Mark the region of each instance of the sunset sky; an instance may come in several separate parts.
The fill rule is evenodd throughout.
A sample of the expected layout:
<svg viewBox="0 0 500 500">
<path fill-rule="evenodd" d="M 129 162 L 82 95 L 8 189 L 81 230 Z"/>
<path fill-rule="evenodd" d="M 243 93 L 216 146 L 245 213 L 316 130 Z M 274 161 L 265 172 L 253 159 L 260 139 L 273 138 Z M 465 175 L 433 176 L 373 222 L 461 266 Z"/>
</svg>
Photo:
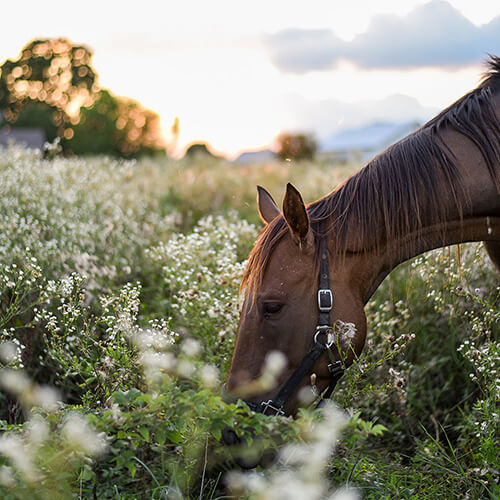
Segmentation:
<svg viewBox="0 0 500 500">
<path fill-rule="evenodd" d="M 76 43 L 88 45 L 94 52 L 93 64 L 100 77 L 99 84 L 116 94 L 136 99 L 143 105 L 159 113 L 166 138 L 176 116 L 180 121 L 179 151 L 192 141 L 208 141 L 214 149 L 232 156 L 242 150 L 256 149 L 269 145 L 281 130 L 310 131 L 322 140 L 342 128 L 379 120 L 427 119 L 477 84 L 485 68 L 483 63 L 487 53 L 500 54 L 500 2 L 496 0 L 389 0 L 340 2 L 328 0 L 255 0 L 247 3 L 234 0 L 127 1 L 88 1 L 69 4 L 65 1 L 25 1 L 17 4 L 10 2 L 11 22 L 4 18 L 0 30 L 0 64 L 7 58 L 17 58 L 22 46 L 33 38 L 66 37 Z"/>
</svg>

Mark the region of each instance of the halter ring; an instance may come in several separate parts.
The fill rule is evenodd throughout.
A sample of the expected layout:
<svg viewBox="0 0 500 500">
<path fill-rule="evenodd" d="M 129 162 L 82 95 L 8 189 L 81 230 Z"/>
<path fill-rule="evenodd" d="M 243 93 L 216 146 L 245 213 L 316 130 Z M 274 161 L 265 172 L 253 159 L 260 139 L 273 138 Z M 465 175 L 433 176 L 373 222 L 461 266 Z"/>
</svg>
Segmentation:
<svg viewBox="0 0 500 500">
<path fill-rule="evenodd" d="M 316 329 L 316 332 L 314 336 L 314 343 L 318 343 L 318 335 L 321 334 L 326 334 L 327 336 L 327 342 L 323 345 L 328 349 L 333 345 L 335 344 L 335 341 L 333 333 L 333 327 L 328 325 L 318 325 Z M 331 335 L 331 340 L 329 340 L 329 339 Z M 331 331 L 331 333 L 327 332 Z"/>
</svg>

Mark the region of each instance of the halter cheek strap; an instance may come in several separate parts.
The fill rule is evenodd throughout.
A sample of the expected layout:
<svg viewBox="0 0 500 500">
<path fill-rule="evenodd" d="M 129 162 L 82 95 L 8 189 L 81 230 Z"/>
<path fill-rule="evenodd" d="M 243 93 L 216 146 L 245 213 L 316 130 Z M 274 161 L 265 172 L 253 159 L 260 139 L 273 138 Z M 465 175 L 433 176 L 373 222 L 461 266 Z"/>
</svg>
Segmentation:
<svg viewBox="0 0 500 500">
<path fill-rule="evenodd" d="M 331 320 L 331 312 L 333 308 L 333 295 L 330 287 L 328 249 L 325 236 L 320 239 L 320 254 L 319 287 L 317 295 L 318 303 L 318 322 L 313 337 L 313 345 L 300 364 L 291 375 L 275 397 L 265 402 L 257 403 L 243 400 L 252 411 L 269 415 L 285 415 L 283 407 L 296 390 L 302 381 L 308 374 L 321 355 L 326 351 L 330 361 L 328 368 L 331 379 L 318 406 L 326 399 L 330 397 L 339 379 L 343 376 L 344 372 L 341 361 L 336 359 L 332 351 L 335 342 L 333 333 L 334 329 Z M 235 403 L 238 399 L 227 391 L 224 385 L 222 391 L 223 400 L 229 403 Z M 321 334 L 326 336 L 324 344 L 318 338 Z"/>
</svg>

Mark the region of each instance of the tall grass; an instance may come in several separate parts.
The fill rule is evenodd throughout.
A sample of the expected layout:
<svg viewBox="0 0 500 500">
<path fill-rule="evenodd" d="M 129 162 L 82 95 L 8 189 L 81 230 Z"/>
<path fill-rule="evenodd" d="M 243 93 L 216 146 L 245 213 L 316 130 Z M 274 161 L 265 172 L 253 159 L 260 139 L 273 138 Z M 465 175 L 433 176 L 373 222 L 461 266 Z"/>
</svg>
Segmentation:
<svg viewBox="0 0 500 500">
<path fill-rule="evenodd" d="M 498 279 L 480 245 L 461 245 L 459 259 L 456 248 L 434 251 L 398 268 L 383 284 L 367 306 L 369 333 L 364 353 L 339 384 L 334 405 L 322 411 L 303 410 L 297 420 L 249 414 L 243 404 L 225 405 L 218 396 L 229 365 L 238 317 L 238 287 L 245 260 L 260 228 L 255 203 L 255 184 L 263 184 L 279 201 L 287 181 L 295 182 L 308 202 L 322 195 L 356 169 L 355 164 L 340 168 L 318 163 L 282 163 L 243 167 L 210 160 L 121 162 L 105 158 L 44 160 L 35 152 L 13 147 L 0 151 L 0 467 L 0 498 L 311 498 L 495 498 L 499 497 L 498 341 Z M 235 457 L 260 454 L 264 450 L 278 450 L 277 461 L 250 473 L 239 470 Z M 246 444 L 230 448 L 220 444 L 221 431 L 228 425 L 236 429 Z"/>
</svg>

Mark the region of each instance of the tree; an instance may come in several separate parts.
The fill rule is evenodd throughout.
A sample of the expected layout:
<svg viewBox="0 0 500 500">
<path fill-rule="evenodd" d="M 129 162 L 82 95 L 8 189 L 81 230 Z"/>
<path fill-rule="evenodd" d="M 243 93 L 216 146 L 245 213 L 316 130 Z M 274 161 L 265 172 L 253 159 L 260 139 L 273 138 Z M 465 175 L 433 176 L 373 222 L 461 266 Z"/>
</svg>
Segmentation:
<svg viewBox="0 0 500 500">
<path fill-rule="evenodd" d="M 65 38 L 35 40 L 24 46 L 17 60 L 6 60 L 0 68 L 0 107 L 6 122 L 13 126 L 24 126 L 28 123 L 43 128 L 49 141 L 57 136 L 64 137 L 66 129 L 70 122 L 77 119 L 79 107 L 83 104 L 90 104 L 95 97 L 97 75 L 91 65 L 92 53 L 87 47 L 73 44 Z M 35 121 L 28 121 L 33 117 Z"/>
<path fill-rule="evenodd" d="M 316 141 L 312 135 L 304 134 L 302 133 L 296 134 L 284 132 L 278 136 L 276 140 L 277 144 L 277 154 L 279 158 L 283 160 L 288 159 L 302 160 L 303 159 L 313 159 L 317 150 L 317 145 Z"/>
<path fill-rule="evenodd" d="M 186 150 L 185 157 L 190 158 L 202 157 L 219 158 L 212 153 L 209 149 L 208 145 L 205 143 L 192 143 Z"/>
<path fill-rule="evenodd" d="M 82 107 L 80 111 L 79 123 L 72 127 L 73 135 L 68 141 L 68 147 L 76 154 L 108 154 L 126 157 L 134 157 L 146 154 L 164 153 L 165 149 L 161 135 L 158 114 L 144 108 L 134 100 L 115 96 L 107 90 L 100 90 L 94 103 L 88 107 Z"/>
<path fill-rule="evenodd" d="M 17 60 L 6 60 L 0 68 L 0 108 L 6 123 L 12 126 L 35 126 L 43 129 L 49 142 L 59 136 L 63 148 L 79 154 L 98 153 L 129 157 L 166 151 L 161 136 L 158 114 L 142 107 L 134 100 L 115 96 L 109 91 L 98 88 L 96 72 L 91 64 L 92 52 L 84 45 L 76 45 L 64 38 L 33 40 L 23 48 Z"/>
<path fill-rule="evenodd" d="M 60 127 L 64 126 L 68 119 L 67 115 L 61 110 L 56 107 L 43 102 L 32 100 L 20 111 L 14 124 L 15 127 L 31 127 L 43 129 L 45 133 L 45 137 L 47 141 L 51 142 L 59 136 L 58 132 Z"/>
</svg>

